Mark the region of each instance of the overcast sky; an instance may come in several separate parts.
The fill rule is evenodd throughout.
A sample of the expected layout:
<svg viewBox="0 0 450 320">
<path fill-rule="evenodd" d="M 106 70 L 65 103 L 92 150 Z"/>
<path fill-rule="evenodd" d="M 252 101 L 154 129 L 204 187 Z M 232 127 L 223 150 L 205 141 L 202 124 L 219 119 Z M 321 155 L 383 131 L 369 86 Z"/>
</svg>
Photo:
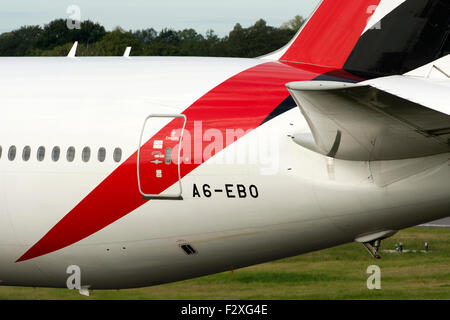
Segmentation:
<svg viewBox="0 0 450 320">
<path fill-rule="evenodd" d="M 238 21 L 245 27 L 251 25 L 260 18 L 265 19 L 269 25 L 278 26 L 299 14 L 307 17 L 315 8 L 320 0 L 262 0 L 255 1 L 241 0 L 161 0 L 157 1 L 151 0 L 16 0 L 12 1 L 0 0 L 0 33 L 13 30 L 25 25 L 42 25 L 56 18 L 66 18 L 70 15 L 65 12 L 70 5 L 77 5 L 81 11 L 81 20 L 92 20 L 104 25 L 109 31 L 119 25 L 126 30 L 134 30 L 152 27 L 158 30 L 168 27 L 176 29 L 193 28 L 204 34 L 208 29 L 212 29 L 222 36 L 228 33 Z"/>
</svg>

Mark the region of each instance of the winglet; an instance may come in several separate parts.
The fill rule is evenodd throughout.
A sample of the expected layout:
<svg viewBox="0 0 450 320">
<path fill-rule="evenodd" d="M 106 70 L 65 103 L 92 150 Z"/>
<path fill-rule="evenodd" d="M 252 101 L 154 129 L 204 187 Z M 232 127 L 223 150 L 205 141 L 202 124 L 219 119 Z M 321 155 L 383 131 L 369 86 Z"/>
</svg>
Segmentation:
<svg viewBox="0 0 450 320">
<path fill-rule="evenodd" d="M 126 47 L 125 51 L 123 56 L 127 58 L 130 56 L 131 50 L 132 47 Z"/>
<path fill-rule="evenodd" d="M 76 41 L 73 45 L 68 55 L 69 58 L 75 58 L 78 44 L 78 41 Z"/>
</svg>

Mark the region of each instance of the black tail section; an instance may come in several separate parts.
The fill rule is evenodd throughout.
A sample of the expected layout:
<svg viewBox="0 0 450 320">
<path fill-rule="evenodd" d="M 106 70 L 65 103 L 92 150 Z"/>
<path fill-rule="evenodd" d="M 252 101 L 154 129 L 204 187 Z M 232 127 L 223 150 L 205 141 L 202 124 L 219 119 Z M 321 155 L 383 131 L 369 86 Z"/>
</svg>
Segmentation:
<svg viewBox="0 0 450 320">
<path fill-rule="evenodd" d="M 370 78 L 398 74 L 403 74 L 433 61 L 450 53 L 450 0 L 406 0 L 405 2 L 385 16 L 376 27 L 365 32 L 361 37 L 344 65 L 344 70 L 365 78 Z"/>
</svg>

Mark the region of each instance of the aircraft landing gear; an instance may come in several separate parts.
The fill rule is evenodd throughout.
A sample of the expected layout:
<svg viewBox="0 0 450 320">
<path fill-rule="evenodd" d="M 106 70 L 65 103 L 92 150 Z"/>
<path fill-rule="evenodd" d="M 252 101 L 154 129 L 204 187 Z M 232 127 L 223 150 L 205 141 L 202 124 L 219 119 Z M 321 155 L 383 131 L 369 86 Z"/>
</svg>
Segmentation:
<svg viewBox="0 0 450 320">
<path fill-rule="evenodd" d="M 379 250 L 381 243 L 381 241 L 392 236 L 398 232 L 395 230 L 385 230 L 387 231 L 382 231 L 370 234 L 366 234 L 358 237 L 354 240 L 357 242 L 362 243 L 372 256 L 376 259 L 381 259 L 381 256 L 379 254 Z"/>
<path fill-rule="evenodd" d="M 374 240 L 369 242 L 363 242 L 363 244 L 365 247 L 369 252 L 375 259 L 381 259 L 381 257 L 378 252 L 381 244 L 381 240 L 379 239 Z"/>
</svg>

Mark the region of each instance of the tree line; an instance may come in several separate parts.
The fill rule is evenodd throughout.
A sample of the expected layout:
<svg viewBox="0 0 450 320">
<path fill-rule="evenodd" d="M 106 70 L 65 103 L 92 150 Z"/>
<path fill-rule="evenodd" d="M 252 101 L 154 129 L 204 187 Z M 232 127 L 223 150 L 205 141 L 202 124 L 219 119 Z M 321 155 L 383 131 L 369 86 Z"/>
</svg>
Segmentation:
<svg viewBox="0 0 450 320">
<path fill-rule="evenodd" d="M 123 54 L 126 47 L 132 46 L 132 56 L 209 56 L 232 57 L 246 57 L 250 58 L 264 55 L 280 48 L 289 42 L 304 22 L 303 17 L 298 16 L 278 27 L 268 26 L 265 20 L 260 19 L 252 26 L 244 29 L 238 22 L 227 36 L 220 37 L 212 30 L 208 30 L 204 36 L 193 29 L 175 30 L 166 28 L 158 32 L 154 28 L 132 31 L 126 31 L 119 27 L 111 31 L 107 31 L 101 24 L 88 21 L 81 22 L 79 29 L 68 29 L 66 20 L 60 19 L 54 20 L 44 26 L 25 26 L 13 31 L 0 34 L 0 56 L 63 56 L 67 55 L 74 42 L 79 41 L 77 56 L 118 56 Z"/>
</svg>

